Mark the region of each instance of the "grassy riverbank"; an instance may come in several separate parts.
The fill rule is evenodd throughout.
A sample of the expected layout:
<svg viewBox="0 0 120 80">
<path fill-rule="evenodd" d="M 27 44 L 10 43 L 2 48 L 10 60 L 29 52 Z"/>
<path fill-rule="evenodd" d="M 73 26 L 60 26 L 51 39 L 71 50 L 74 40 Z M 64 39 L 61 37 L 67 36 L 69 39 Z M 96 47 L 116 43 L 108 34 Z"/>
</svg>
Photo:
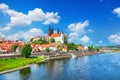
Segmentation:
<svg viewBox="0 0 120 80">
<path fill-rule="evenodd" d="M 41 61 L 46 60 L 46 57 L 42 57 L 44 56 L 40 57 L 28 58 L 16 58 L 4 59 L 0 59 L 0 72 L 8 70 L 17 68 L 28 65 L 28 64 L 37 63 Z"/>
</svg>

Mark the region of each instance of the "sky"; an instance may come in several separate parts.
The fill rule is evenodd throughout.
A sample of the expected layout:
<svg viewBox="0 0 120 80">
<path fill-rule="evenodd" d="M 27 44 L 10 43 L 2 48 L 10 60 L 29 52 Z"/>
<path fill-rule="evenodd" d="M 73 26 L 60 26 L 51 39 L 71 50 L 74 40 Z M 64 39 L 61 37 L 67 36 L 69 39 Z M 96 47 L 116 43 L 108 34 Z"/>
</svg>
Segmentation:
<svg viewBox="0 0 120 80">
<path fill-rule="evenodd" d="M 89 45 L 97 45 L 101 46 L 112 45 L 120 44 L 120 0 L 0 0 L 0 37 L 2 38 L 14 40 L 20 40 L 29 41 L 32 37 L 43 36 L 47 35 L 48 31 L 48 26 L 52 26 L 55 30 L 60 29 L 61 32 L 65 32 L 69 37 L 68 42 L 73 42 L 78 44 Z"/>
</svg>

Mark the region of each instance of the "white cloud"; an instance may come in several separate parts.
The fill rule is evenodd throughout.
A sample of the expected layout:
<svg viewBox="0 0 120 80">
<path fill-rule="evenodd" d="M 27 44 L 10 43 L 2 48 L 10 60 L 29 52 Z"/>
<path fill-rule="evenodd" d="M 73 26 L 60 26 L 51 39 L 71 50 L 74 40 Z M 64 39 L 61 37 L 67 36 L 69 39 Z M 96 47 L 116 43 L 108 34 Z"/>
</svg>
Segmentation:
<svg viewBox="0 0 120 80">
<path fill-rule="evenodd" d="M 94 30 L 90 29 L 89 28 L 88 32 L 94 32 Z"/>
<path fill-rule="evenodd" d="M 87 20 L 83 22 L 79 22 L 75 24 L 75 23 L 69 25 L 68 28 L 71 32 L 73 32 L 80 33 L 78 32 L 83 33 L 86 31 L 83 29 L 89 25 L 89 21 Z"/>
<path fill-rule="evenodd" d="M 59 17 L 58 12 L 54 13 L 55 12 L 47 12 L 45 13 L 42 9 L 38 8 L 33 9 L 35 10 L 28 11 L 28 14 L 23 14 L 25 13 L 20 12 L 10 9 L 9 9 L 8 5 L 7 5 L 3 3 L 1 3 L 0 6 L 0 11 L 5 14 L 8 14 L 10 17 L 10 22 L 6 25 L 10 27 L 14 26 L 18 26 L 23 25 L 21 26 L 31 25 L 33 21 L 40 21 L 44 24 L 51 24 L 51 23 L 55 24 L 59 22 L 60 16 Z"/>
<path fill-rule="evenodd" d="M 89 21 L 87 20 L 83 22 L 73 23 L 69 25 L 68 26 L 69 32 L 70 30 L 69 37 L 69 41 L 72 42 L 79 42 L 80 37 L 84 34 L 86 33 L 85 28 L 89 25 Z"/>
<path fill-rule="evenodd" d="M 3 28 L 0 28 L 0 31 L 7 31 L 11 30 L 11 27 L 7 26 Z"/>
<path fill-rule="evenodd" d="M 90 42 L 90 38 L 89 37 L 85 35 L 86 36 L 84 36 L 79 40 L 82 41 L 84 43 L 89 43 Z"/>
<path fill-rule="evenodd" d="M 0 38 L 4 38 L 6 36 L 4 34 L 0 32 Z"/>
<path fill-rule="evenodd" d="M 108 38 L 111 43 L 120 44 L 120 33 L 116 34 L 114 34 L 109 36 Z"/>
<path fill-rule="evenodd" d="M 114 13 L 118 15 L 119 18 L 120 16 L 120 7 L 116 8 L 113 10 L 113 14 Z"/>
<path fill-rule="evenodd" d="M 100 44 L 104 42 L 102 41 L 101 39 L 99 42 Z"/>
<path fill-rule="evenodd" d="M 45 34 L 41 29 L 33 28 L 31 29 L 30 30 L 26 32 L 22 31 L 19 31 L 19 32 L 12 35 L 8 35 L 7 38 L 7 39 L 16 40 L 22 39 L 23 40 L 27 41 L 34 37 L 36 37 L 40 35 L 41 36 L 45 35 Z"/>
<path fill-rule="evenodd" d="M 6 4 L 2 3 L 0 5 L 0 10 L 7 10 L 8 8 L 8 6 Z"/>
</svg>

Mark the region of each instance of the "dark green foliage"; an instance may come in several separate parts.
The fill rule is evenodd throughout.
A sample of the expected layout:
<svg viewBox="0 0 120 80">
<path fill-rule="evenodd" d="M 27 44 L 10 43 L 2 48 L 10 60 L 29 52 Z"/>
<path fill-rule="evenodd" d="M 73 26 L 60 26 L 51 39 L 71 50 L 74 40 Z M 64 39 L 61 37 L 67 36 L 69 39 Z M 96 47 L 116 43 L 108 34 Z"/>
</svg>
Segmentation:
<svg viewBox="0 0 120 80">
<path fill-rule="evenodd" d="M 99 47 L 95 47 L 95 49 L 98 53 L 100 49 Z"/>
<path fill-rule="evenodd" d="M 92 45 L 93 46 L 88 46 L 88 50 L 91 51 L 95 51 L 95 49 L 98 53 L 100 49 L 99 47 L 95 47 Z"/>
<path fill-rule="evenodd" d="M 14 44 L 13 46 L 12 44 L 12 51 L 15 52 L 17 47 L 18 47 L 18 44 Z"/>
<path fill-rule="evenodd" d="M 50 52 L 50 49 L 47 47 L 45 50 L 48 52 Z"/>
<path fill-rule="evenodd" d="M 92 46 L 88 46 L 88 50 L 91 51 L 95 50 L 94 49 L 93 44 Z"/>
<path fill-rule="evenodd" d="M 45 39 L 40 38 L 39 40 L 35 41 L 31 42 L 33 43 L 38 44 L 49 44 L 49 42 Z"/>
<path fill-rule="evenodd" d="M 33 39 L 33 38 L 31 38 L 30 40 L 32 43 Z"/>
<path fill-rule="evenodd" d="M 32 49 L 31 45 L 29 44 L 25 44 L 21 49 L 20 53 L 21 53 L 22 56 L 26 58 L 30 57 Z"/>
<path fill-rule="evenodd" d="M 53 39 L 52 37 L 50 40 L 51 43 L 54 43 L 55 41 L 54 37 Z"/>
<path fill-rule="evenodd" d="M 76 44 L 72 43 L 68 43 L 67 45 L 67 49 L 68 51 L 71 50 L 78 50 L 78 46 Z"/>
</svg>

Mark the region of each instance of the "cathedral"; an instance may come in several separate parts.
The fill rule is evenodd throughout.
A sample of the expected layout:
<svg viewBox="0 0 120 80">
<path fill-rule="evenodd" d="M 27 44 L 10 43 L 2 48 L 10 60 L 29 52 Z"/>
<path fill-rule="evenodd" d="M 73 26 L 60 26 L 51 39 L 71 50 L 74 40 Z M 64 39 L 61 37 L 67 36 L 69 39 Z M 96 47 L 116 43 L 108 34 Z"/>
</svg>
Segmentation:
<svg viewBox="0 0 120 80">
<path fill-rule="evenodd" d="M 48 36 L 46 36 L 46 39 L 49 40 L 52 38 L 56 39 L 55 40 L 55 42 L 67 43 L 68 38 L 67 34 L 63 33 L 65 32 L 60 32 L 58 28 L 57 32 L 54 32 L 54 31 L 53 27 L 50 27 L 49 25 L 48 32 Z"/>
</svg>

